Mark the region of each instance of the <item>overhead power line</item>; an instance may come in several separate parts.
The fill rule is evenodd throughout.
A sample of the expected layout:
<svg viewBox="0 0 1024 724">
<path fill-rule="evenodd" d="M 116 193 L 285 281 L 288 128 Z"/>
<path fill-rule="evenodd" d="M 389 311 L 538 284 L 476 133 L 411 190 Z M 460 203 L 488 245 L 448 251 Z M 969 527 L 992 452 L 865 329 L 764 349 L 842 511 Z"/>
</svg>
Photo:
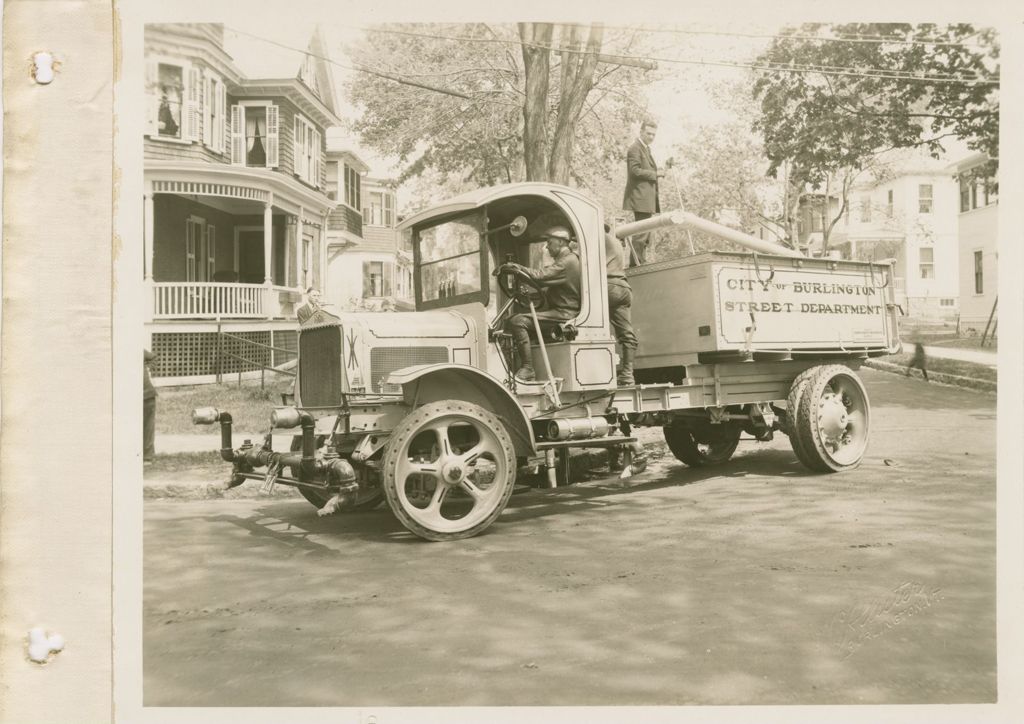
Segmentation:
<svg viewBox="0 0 1024 724">
<path fill-rule="evenodd" d="M 335 66 L 348 70 L 365 73 L 403 84 L 457 97 L 468 100 L 472 99 L 470 95 L 457 91 L 407 79 L 399 75 L 373 69 L 360 64 L 352 65 L 346 65 L 326 56 L 321 55 L 299 48 L 287 45 L 271 39 L 231 27 L 225 25 L 225 30 L 271 44 L 281 48 L 320 59 Z"/>
<path fill-rule="evenodd" d="M 643 32 L 689 35 L 733 37 L 756 39 L 786 39 L 810 41 L 854 43 L 944 46 L 971 47 L 986 47 L 981 44 L 922 38 L 914 39 L 902 39 L 879 35 L 855 34 L 843 34 L 831 37 L 826 36 L 788 34 L 768 34 L 746 33 L 734 31 L 718 31 L 660 27 L 654 28 L 643 26 L 623 26 L 605 25 L 610 28 Z"/>
<path fill-rule="evenodd" d="M 953 76 L 941 76 L 915 75 L 905 71 L 885 71 L 880 69 L 869 72 L 864 69 L 840 66 L 788 65 L 770 65 L 714 60 L 635 56 L 626 56 L 597 53 L 599 60 L 603 57 L 613 64 L 624 64 L 624 60 L 636 64 L 643 62 L 655 64 L 659 62 L 667 63 L 757 70 L 767 72 L 780 72 L 847 77 L 870 78 L 929 83 L 958 83 L 968 85 L 999 85 L 999 79 L 965 78 Z M 268 38 L 225 25 L 225 30 L 304 55 L 315 57 L 342 69 L 364 73 L 403 84 L 472 101 L 472 96 L 463 92 L 412 80 L 400 74 L 378 70 L 359 63 L 348 65 L 327 57 Z M 459 42 L 478 42 L 520 45 L 557 52 L 568 52 L 576 54 L 595 54 L 591 51 L 524 42 L 518 39 L 479 38 L 437 35 L 387 28 L 357 28 L 366 31 L 388 33 Z"/>
<path fill-rule="evenodd" d="M 999 78 L 984 78 L 975 74 L 971 77 L 947 74 L 917 74 L 912 71 L 903 71 L 887 69 L 868 69 L 844 66 L 813 65 L 809 64 L 767 65 L 726 61 L 688 59 L 629 55 L 610 55 L 612 63 L 620 64 L 624 61 L 645 61 L 651 63 L 667 63 L 744 68 L 759 70 L 801 73 L 821 73 L 827 75 L 905 80 L 921 82 L 999 85 Z M 555 52 L 567 52 L 583 55 L 595 54 L 585 49 L 561 47 L 523 41 L 519 39 L 483 38 L 423 33 L 393 28 L 377 27 L 343 26 L 370 32 L 401 35 L 457 42 L 472 42 L 520 45 Z M 603 54 L 597 53 L 600 61 Z"/>
</svg>

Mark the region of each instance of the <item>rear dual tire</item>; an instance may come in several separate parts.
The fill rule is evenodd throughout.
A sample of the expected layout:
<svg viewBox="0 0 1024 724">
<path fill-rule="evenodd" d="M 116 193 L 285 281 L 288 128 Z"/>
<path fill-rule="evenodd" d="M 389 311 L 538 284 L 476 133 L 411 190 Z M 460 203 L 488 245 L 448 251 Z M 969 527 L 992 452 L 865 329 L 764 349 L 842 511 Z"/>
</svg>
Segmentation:
<svg viewBox="0 0 1024 724">
<path fill-rule="evenodd" d="M 805 466 L 816 472 L 838 472 L 854 468 L 860 464 L 867 446 L 870 427 L 870 405 L 866 389 L 854 371 L 842 365 L 825 365 L 809 369 L 795 379 L 787 403 L 787 429 L 794 452 Z"/>
</svg>

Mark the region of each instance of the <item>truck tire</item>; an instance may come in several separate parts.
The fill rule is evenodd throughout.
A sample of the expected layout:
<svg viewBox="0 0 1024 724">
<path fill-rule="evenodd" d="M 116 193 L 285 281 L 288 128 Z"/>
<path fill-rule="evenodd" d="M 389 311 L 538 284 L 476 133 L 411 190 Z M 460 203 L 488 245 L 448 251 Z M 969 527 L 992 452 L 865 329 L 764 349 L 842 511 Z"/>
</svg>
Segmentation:
<svg viewBox="0 0 1024 724">
<path fill-rule="evenodd" d="M 815 470 L 813 458 L 805 451 L 801 438 L 796 429 L 796 420 L 800 404 L 810 379 L 819 368 L 811 367 L 799 374 L 794 380 L 787 398 L 787 409 L 785 422 L 783 430 L 789 438 L 791 446 L 799 461 L 807 468 Z"/>
<path fill-rule="evenodd" d="M 800 445 L 808 459 L 804 462 L 812 469 L 821 472 L 837 472 L 858 466 L 867 447 L 870 425 L 870 406 L 865 386 L 853 371 L 843 365 L 827 365 L 814 368 L 814 373 L 805 383 L 805 388 L 800 400 L 796 420 L 796 430 Z"/>
<path fill-rule="evenodd" d="M 739 426 L 728 424 L 713 425 L 709 424 L 696 429 L 681 425 L 666 425 L 663 429 L 664 436 L 669 448 L 676 458 L 690 467 L 700 468 L 721 464 L 729 460 L 737 448 L 741 430 Z"/>
<path fill-rule="evenodd" d="M 323 491 L 297 486 L 296 488 L 303 497 L 317 509 L 322 508 L 331 499 L 332 495 Z M 338 512 L 342 513 L 368 510 L 377 507 L 382 501 L 384 496 L 383 491 L 379 490 L 373 496 L 359 503 L 341 508 Z M 298 435 L 292 437 L 291 452 L 302 451 L 302 437 Z M 326 439 L 326 435 L 318 435 L 316 439 L 316 448 L 320 448 Z M 290 471 L 291 477 L 299 478 L 299 472 L 296 466 L 291 466 Z"/>
<path fill-rule="evenodd" d="M 460 400 L 444 400 L 423 405 L 412 412 L 399 423 L 392 434 L 384 454 L 382 476 L 384 491 L 391 509 L 400 522 L 415 535 L 430 541 L 445 541 L 466 538 L 479 534 L 492 524 L 506 507 L 514 487 L 517 465 L 513 442 L 500 418 L 478 405 Z"/>
</svg>

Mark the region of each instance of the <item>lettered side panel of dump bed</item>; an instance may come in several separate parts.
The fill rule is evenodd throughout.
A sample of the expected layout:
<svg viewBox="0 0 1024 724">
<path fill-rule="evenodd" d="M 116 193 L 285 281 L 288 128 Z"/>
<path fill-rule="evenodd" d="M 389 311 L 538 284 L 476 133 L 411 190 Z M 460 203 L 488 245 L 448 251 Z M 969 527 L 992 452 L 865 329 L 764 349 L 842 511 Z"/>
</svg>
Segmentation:
<svg viewBox="0 0 1024 724">
<path fill-rule="evenodd" d="M 629 279 L 634 291 L 633 320 L 640 343 L 636 361 L 639 369 L 671 366 L 762 353 L 843 355 L 886 354 L 898 345 L 889 266 L 831 259 L 797 259 L 754 254 L 712 252 L 676 261 L 658 263 L 630 270 Z"/>
</svg>

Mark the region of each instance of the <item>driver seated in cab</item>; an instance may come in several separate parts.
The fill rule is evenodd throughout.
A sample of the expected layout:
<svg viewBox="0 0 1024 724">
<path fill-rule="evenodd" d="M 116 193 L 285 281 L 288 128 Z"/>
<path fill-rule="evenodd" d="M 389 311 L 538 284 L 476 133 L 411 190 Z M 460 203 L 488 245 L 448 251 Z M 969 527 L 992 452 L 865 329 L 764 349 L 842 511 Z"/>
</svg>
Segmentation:
<svg viewBox="0 0 1024 724">
<path fill-rule="evenodd" d="M 544 290 L 546 299 L 545 309 L 536 313 L 542 327 L 574 319 L 578 315 L 581 305 L 581 273 L 579 257 L 570 247 L 574 237 L 567 223 L 542 217 L 536 220 L 531 231 L 532 241 L 544 241 L 552 262 L 541 268 L 529 268 L 512 262 L 502 267 L 511 268 L 528 277 Z M 512 336 L 519 365 L 515 377 L 522 381 L 532 381 L 537 378 L 532 364 L 531 345 L 531 336 L 535 336 L 533 319 L 529 313 L 521 313 L 513 316 L 506 321 L 504 330 Z"/>
</svg>

